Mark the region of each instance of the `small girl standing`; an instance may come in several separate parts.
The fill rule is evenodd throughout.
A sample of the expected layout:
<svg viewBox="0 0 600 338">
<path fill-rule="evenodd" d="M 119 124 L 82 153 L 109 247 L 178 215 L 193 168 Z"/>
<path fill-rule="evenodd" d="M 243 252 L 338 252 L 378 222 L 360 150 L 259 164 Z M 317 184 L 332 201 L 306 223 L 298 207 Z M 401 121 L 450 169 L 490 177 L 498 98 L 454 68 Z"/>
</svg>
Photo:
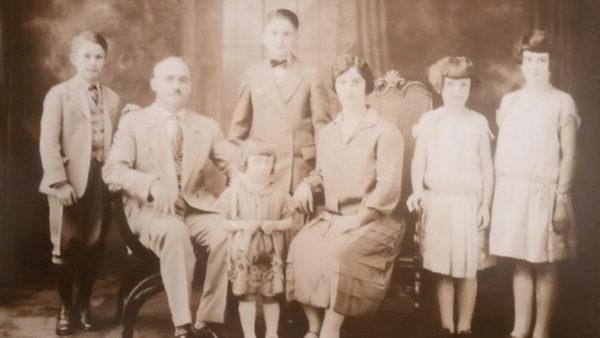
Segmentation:
<svg viewBox="0 0 600 338">
<path fill-rule="evenodd" d="M 535 312 L 534 338 L 548 338 L 551 318 L 558 289 L 558 274 L 556 262 L 574 256 L 575 234 L 571 189 L 574 173 L 576 155 L 577 129 L 580 121 L 575 104 L 570 95 L 553 87 L 550 81 L 551 65 L 555 62 L 547 32 L 537 30 L 523 37 L 516 45 L 515 56 L 521 63 L 521 71 L 525 79 L 525 87 L 504 96 L 497 114 L 499 133 L 496 155 L 496 183 L 491 225 L 490 248 L 492 254 L 513 259 L 514 266 L 513 281 L 515 318 L 511 337 L 530 337 L 532 317 Z"/>
<path fill-rule="evenodd" d="M 242 144 L 240 173 L 232 180 L 232 185 L 223 191 L 217 203 L 220 210 L 231 220 L 229 242 L 229 279 L 232 284 L 232 293 L 239 297 L 239 314 L 245 338 L 255 338 L 256 298 L 262 298 L 264 316 L 266 323 L 266 338 L 277 338 L 280 308 L 276 296 L 284 292 L 283 256 L 285 250 L 284 231 L 292 225 L 291 210 L 291 197 L 281 189 L 277 189 L 272 177 L 275 165 L 275 154 L 265 144 L 256 139 L 248 139 Z"/>
<path fill-rule="evenodd" d="M 480 114 L 467 108 L 466 103 L 469 96 L 473 74 L 473 62 L 465 57 L 444 57 L 429 68 L 429 79 L 434 88 L 444 98 L 442 106 L 423 115 L 420 121 L 414 128 L 416 143 L 411 169 L 413 192 L 407 202 L 409 210 L 421 210 L 423 261 L 424 268 L 436 273 L 436 287 L 442 326 L 440 336 L 453 337 L 455 331 L 458 337 L 471 337 L 471 323 L 477 292 L 476 270 L 491 265 L 492 261 L 485 253 L 486 230 L 490 221 L 490 209 L 493 185 L 493 166 L 490 145 L 490 133 L 486 118 Z M 454 324 L 454 299 L 456 289 L 458 300 L 458 324 Z"/>
</svg>

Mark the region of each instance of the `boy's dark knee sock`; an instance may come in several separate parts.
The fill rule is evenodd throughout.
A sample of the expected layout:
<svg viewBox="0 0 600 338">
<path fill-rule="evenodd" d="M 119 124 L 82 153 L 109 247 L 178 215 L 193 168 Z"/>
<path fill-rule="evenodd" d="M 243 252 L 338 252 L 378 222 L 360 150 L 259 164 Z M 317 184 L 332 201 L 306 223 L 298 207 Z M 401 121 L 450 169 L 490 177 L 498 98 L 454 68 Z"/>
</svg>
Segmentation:
<svg viewBox="0 0 600 338">
<path fill-rule="evenodd" d="M 64 306 L 68 307 L 72 306 L 73 280 L 73 268 L 70 264 L 65 263 L 61 264 L 55 264 L 55 272 L 57 283 L 58 290 L 60 301 Z"/>
<path fill-rule="evenodd" d="M 99 261 L 98 257 L 95 253 L 85 258 L 85 261 L 82 261 L 79 267 L 78 272 L 78 284 L 79 288 L 78 297 L 78 305 L 81 307 L 85 307 L 89 306 L 89 302 L 91 297 L 93 288 L 97 274 Z"/>
<path fill-rule="evenodd" d="M 79 286 L 78 299 L 78 304 L 84 307 L 89 306 L 89 303 L 91 296 L 96 276 L 97 269 L 93 266 L 81 266 L 79 273 L 79 278 L 78 282 Z"/>
</svg>

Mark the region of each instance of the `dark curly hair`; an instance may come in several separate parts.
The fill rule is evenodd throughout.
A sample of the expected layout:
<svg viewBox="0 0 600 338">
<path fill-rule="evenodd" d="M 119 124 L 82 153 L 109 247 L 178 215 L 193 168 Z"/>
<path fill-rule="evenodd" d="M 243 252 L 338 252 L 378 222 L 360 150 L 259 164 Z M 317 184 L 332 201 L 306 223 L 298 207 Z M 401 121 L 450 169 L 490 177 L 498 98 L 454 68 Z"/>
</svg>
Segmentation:
<svg viewBox="0 0 600 338">
<path fill-rule="evenodd" d="M 372 72 L 368 64 L 362 59 L 358 56 L 349 54 L 345 54 L 337 58 L 331 68 L 331 85 L 332 89 L 336 92 L 335 85 L 337 77 L 354 67 L 356 68 L 358 72 L 365 81 L 365 94 L 369 94 L 373 91 L 374 87 L 374 77 Z"/>
</svg>

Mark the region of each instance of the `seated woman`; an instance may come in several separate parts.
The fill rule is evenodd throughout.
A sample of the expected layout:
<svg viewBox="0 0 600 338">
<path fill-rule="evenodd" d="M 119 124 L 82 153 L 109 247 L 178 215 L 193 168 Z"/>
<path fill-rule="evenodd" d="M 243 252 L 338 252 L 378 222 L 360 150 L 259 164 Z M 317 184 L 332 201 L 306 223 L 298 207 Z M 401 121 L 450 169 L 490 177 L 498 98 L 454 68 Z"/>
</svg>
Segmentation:
<svg viewBox="0 0 600 338">
<path fill-rule="evenodd" d="M 394 219 L 390 215 L 400 201 L 403 152 L 403 138 L 397 127 L 380 116 L 377 111 L 368 107 L 365 96 L 373 91 L 373 76 L 367 64 L 358 57 L 346 55 L 338 59 L 332 68 L 333 86 L 343 108 L 336 119 L 320 130 L 317 139 L 316 170 L 299 185 L 294 195 L 304 212 L 312 211 L 312 191 L 320 187 L 324 190 L 326 210 L 303 228 L 291 243 L 286 274 L 287 300 L 296 300 L 302 304 L 309 323 L 308 332 L 304 338 L 339 338 L 341 324 L 346 316 L 355 316 L 374 312 L 384 297 L 388 288 L 395 258 L 399 251 L 404 228 L 403 223 Z"/>
</svg>

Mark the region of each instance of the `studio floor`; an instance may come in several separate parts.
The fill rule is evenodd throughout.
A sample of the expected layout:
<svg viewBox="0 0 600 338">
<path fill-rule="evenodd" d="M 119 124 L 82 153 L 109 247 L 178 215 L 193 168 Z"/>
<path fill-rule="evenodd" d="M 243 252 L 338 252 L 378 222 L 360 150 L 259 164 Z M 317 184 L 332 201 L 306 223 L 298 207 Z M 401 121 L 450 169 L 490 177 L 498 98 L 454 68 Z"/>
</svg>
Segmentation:
<svg viewBox="0 0 600 338">
<path fill-rule="evenodd" d="M 2 289 L 0 297 L 3 301 L 0 311 L 0 337 L 17 337 L 21 338 L 54 337 L 55 314 L 57 309 L 57 297 L 55 292 L 48 283 L 37 283 L 24 288 L 8 288 Z M 100 324 L 100 329 L 94 332 L 73 334 L 73 337 L 87 337 L 91 338 L 110 337 L 120 337 L 120 325 L 114 320 L 115 302 L 115 297 L 118 287 L 118 281 L 110 278 L 103 278 L 97 282 L 92 301 L 92 309 Z M 420 330 L 416 321 L 412 320 L 409 315 L 395 320 L 389 317 L 385 322 L 374 317 L 351 321 L 344 328 L 347 337 L 420 337 L 416 330 Z M 162 293 L 150 299 L 143 307 L 136 322 L 134 337 L 168 337 L 173 335 L 165 295 Z M 235 309 L 234 303 L 228 311 L 227 325 L 214 326 L 215 330 L 224 338 L 242 337 L 239 321 Z M 296 329 L 287 326 L 283 319 L 280 328 L 280 337 L 301 338 L 304 332 L 304 323 L 300 323 Z M 259 332 L 263 332 L 263 325 L 259 322 L 256 327 Z M 199 297 L 199 290 L 195 290 L 193 297 L 196 301 Z"/>
<path fill-rule="evenodd" d="M 0 286 L 0 337 L 30 338 L 53 337 L 58 300 L 51 269 L 38 268 L 35 276 L 31 276 L 32 282 L 4 287 Z M 385 306 L 386 310 L 375 315 L 349 319 L 342 326 L 342 338 L 432 338 L 438 325 L 437 306 L 433 299 L 432 275 L 425 272 L 423 276 L 421 310 L 416 313 L 403 313 L 394 310 L 394 306 Z M 598 314 L 588 309 L 597 309 L 598 296 L 589 293 L 589 283 L 580 282 L 588 279 L 584 267 L 590 267 L 594 262 L 579 261 L 561 266 L 561 288 L 555 316 L 552 338 L 600 338 L 597 330 Z M 498 266 L 479 272 L 478 298 L 473 321 L 473 328 L 477 338 L 503 338 L 512 326 L 512 293 L 510 265 L 501 262 Z M 71 337 L 92 338 L 120 338 L 121 328 L 119 322 L 115 320 L 116 296 L 119 287 L 120 277 L 127 268 L 126 252 L 114 228 L 109 232 L 99 278 L 95 286 L 91 302 L 92 310 L 100 325 L 99 330 L 88 333 L 77 333 Z M 135 325 L 134 338 L 173 337 L 173 331 L 165 293 L 160 293 L 153 297 L 142 307 Z M 214 330 L 223 338 L 242 338 L 236 301 L 229 297 L 226 325 L 214 325 Z M 297 313 L 295 325 L 288 325 L 287 317 L 283 310 L 279 333 L 280 338 L 302 338 L 306 330 L 303 314 Z M 196 282 L 193 288 L 192 307 L 196 309 L 202 285 Z M 259 317 L 257 323 L 258 338 L 264 337 L 264 325 Z"/>
<path fill-rule="evenodd" d="M 55 313 L 57 309 L 58 300 L 51 279 L 41 280 L 27 285 L 0 288 L 0 337 L 37 338 L 54 336 Z M 508 267 L 501 266 L 480 274 L 479 296 L 473 326 L 478 338 L 499 338 L 510 329 L 512 318 L 512 297 L 510 287 L 510 276 L 507 272 Z M 431 337 L 437 321 L 434 314 L 435 305 L 425 299 L 423 310 L 418 314 L 400 314 L 387 311 L 374 316 L 350 319 L 343 325 L 342 338 L 369 338 L 373 337 L 392 338 Z M 592 334 L 593 314 L 581 312 L 581 309 L 589 308 L 593 299 L 578 299 L 563 295 L 559 300 L 555 321 L 553 338 L 577 338 L 596 337 Z M 72 337 L 120 337 L 120 326 L 114 318 L 116 300 L 115 296 L 120 281 L 115 276 L 106 274 L 97 281 L 92 301 L 92 308 L 101 325 L 98 331 L 87 333 L 78 333 Z M 168 337 L 173 335 L 165 295 L 161 293 L 148 301 L 142 309 L 136 322 L 135 337 Z M 226 324 L 213 327 L 224 338 L 233 338 L 242 337 L 234 302 L 230 302 Z M 282 319 L 280 327 L 280 338 L 301 338 L 305 330 L 305 324 L 301 322 L 293 326 L 286 325 L 286 321 Z M 197 303 L 200 290 L 196 286 L 193 298 Z M 259 319 L 257 324 L 259 335 L 264 331 Z M 429 288 L 426 275 L 424 288 L 426 293 Z"/>
</svg>

